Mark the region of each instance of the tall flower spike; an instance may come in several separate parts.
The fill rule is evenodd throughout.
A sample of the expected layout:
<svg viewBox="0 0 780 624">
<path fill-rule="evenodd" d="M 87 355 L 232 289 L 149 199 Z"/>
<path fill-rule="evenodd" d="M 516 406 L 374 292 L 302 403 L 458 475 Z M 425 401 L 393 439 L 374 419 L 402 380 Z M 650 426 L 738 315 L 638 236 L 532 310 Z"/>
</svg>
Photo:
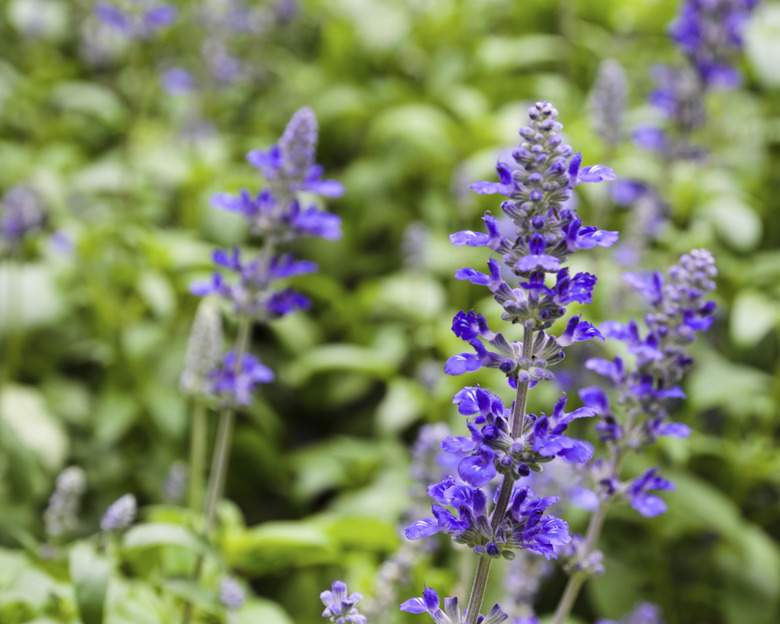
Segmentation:
<svg viewBox="0 0 780 624">
<path fill-rule="evenodd" d="M 125 530 L 131 526 L 135 518 L 137 510 L 137 505 L 135 497 L 131 494 L 125 494 L 109 506 L 101 521 L 101 530 L 105 532 Z"/>
<path fill-rule="evenodd" d="M 323 168 L 314 161 L 317 138 L 317 122 L 312 110 L 305 106 L 294 114 L 278 143 L 265 151 L 253 150 L 246 155 L 249 163 L 261 170 L 270 186 L 254 195 L 245 189 L 235 195 L 220 193 L 213 196 L 211 202 L 214 208 L 240 213 L 247 221 L 254 235 L 262 236 L 264 251 L 254 258 L 247 259 L 238 248 L 214 251 L 213 258 L 216 265 L 237 275 L 234 280 L 228 281 L 221 271 L 214 272 L 209 281 L 192 283 L 190 291 L 199 296 L 214 294 L 233 302 L 236 312 L 261 321 L 266 321 L 308 306 L 308 299 L 299 293 L 279 285 L 281 281 L 297 275 L 315 272 L 318 265 L 309 261 L 295 261 L 290 254 L 280 254 L 279 248 L 305 236 L 314 236 L 333 241 L 341 237 L 341 222 L 338 216 L 324 212 L 314 205 L 304 205 L 298 195 L 302 191 L 334 197 L 343 194 L 343 188 L 338 182 L 321 180 Z"/>
<path fill-rule="evenodd" d="M 46 533 L 51 537 L 58 537 L 74 530 L 78 524 L 78 515 L 82 497 L 86 489 L 86 476 L 83 470 L 77 466 L 71 466 L 63 470 L 57 478 L 55 490 L 49 500 L 48 506 L 44 514 L 44 518 Z"/>
<path fill-rule="evenodd" d="M 592 126 L 599 136 L 609 145 L 614 147 L 623 139 L 623 127 L 627 96 L 628 85 L 625 72 L 620 62 L 614 59 L 604 59 L 599 66 L 588 104 Z"/>
<path fill-rule="evenodd" d="M 642 602 L 637 605 L 633 611 L 625 616 L 619 621 L 600 619 L 595 624 L 664 624 L 660 607 L 654 604 L 646 602 Z"/>
<path fill-rule="evenodd" d="M 27 235 L 43 227 L 46 217 L 37 194 L 29 188 L 22 186 L 16 186 L 7 191 L 0 201 L 0 253 L 5 249 L 11 250 L 18 246 Z"/>
<path fill-rule="evenodd" d="M 758 4 L 758 0 L 684 0 L 678 17 L 669 25 L 669 35 L 679 46 L 697 72 L 703 83 L 713 87 L 731 89 L 738 87 L 741 81 L 740 72 L 730 64 L 743 45 L 743 32 L 753 8 Z"/>
<path fill-rule="evenodd" d="M 233 577 L 225 576 L 221 582 L 219 592 L 219 598 L 221 603 L 228 609 L 232 611 L 238 610 L 243 606 L 245 599 L 245 593 L 243 589 Z"/>
<path fill-rule="evenodd" d="M 267 151 L 253 150 L 247 154 L 247 161 L 262 171 L 263 175 L 271 184 L 273 192 L 307 191 L 330 197 L 337 197 L 343 194 L 343 186 L 337 182 L 328 180 L 321 180 L 323 170 L 314 160 L 318 134 L 318 125 L 315 115 L 309 107 L 302 107 L 292 116 L 278 144 L 272 146 Z"/>
<path fill-rule="evenodd" d="M 589 303 L 596 278 L 584 272 L 571 276 L 565 262 L 578 250 L 612 246 L 618 234 L 584 225 L 569 201 L 576 185 L 615 179 L 614 171 L 601 165 L 582 167 L 582 156 L 562 141 L 556 108 L 544 101 L 529 108 L 530 125 L 520 129 L 521 145 L 512 152 L 514 163 L 497 163 L 498 182 L 477 182 L 469 188 L 480 194 L 500 194 L 509 198 L 500 205 L 509 222 L 501 225 L 491 213 L 483 216 L 487 232 L 461 231 L 449 238 L 457 246 L 488 247 L 493 253 L 486 274 L 467 267 L 456 272 L 456 278 L 487 287 L 503 310 L 502 319 L 522 327 L 522 340 L 512 340 L 503 333 L 489 329 L 486 319 L 474 312 L 458 312 L 451 329 L 475 351 L 450 357 L 444 371 L 455 376 L 485 367 L 500 369 L 516 392 L 515 401 L 506 408 L 500 398 L 480 388 L 465 388 L 454 396 L 460 413 L 468 417 L 470 437 L 450 436 L 441 443 L 444 450 L 458 455 L 457 473 L 429 486 L 432 516 L 413 523 L 405 530 L 410 540 L 445 532 L 456 542 L 466 544 L 480 557 L 466 614 L 461 615 L 450 598 L 442 612 L 437 595 L 432 589 L 402 605 L 403 610 L 419 613 L 427 611 L 437 624 L 476 624 L 482 621 L 501 621 L 508 616 L 496 605 L 486 617 L 480 614 L 492 559 L 514 559 L 522 549 L 552 559 L 571 539 L 566 522 L 545 513 L 558 497 L 537 497 L 531 489 L 515 483 L 557 459 L 583 463 L 593 454 L 589 445 L 564 435 L 572 419 L 596 415 L 590 406 L 565 413 L 565 396 L 557 402 L 551 415 L 526 413 L 527 393 L 535 384 L 553 377 L 548 368 L 564 359 L 564 349 L 578 342 L 603 336 L 589 323 L 574 315 L 559 336 L 547 332 L 564 314 L 569 303 Z"/>
</svg>

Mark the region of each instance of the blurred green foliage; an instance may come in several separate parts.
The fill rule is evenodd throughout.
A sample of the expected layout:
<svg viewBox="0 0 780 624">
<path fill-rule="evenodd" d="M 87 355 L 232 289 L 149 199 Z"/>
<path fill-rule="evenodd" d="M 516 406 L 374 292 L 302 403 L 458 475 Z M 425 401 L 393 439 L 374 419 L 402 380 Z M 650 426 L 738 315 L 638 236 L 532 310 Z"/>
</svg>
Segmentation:
<svg viewBox="0 0 780 624">
<path fill-rule="evenodd" d="M 679 489 L 668 495 L 669 514 L 648 521 L 621 509 L 610 518 L 603 542 L 608 574 L 589 584 L 575 611 L 578 622 L 619 617 L 641 598 L 661 604 L 668 624 L 772 624 L 780 620 L 780 459 L 777 416 L 780 411 L 780 220 L 776 212 L 780 177 L 780 6 L 765 2 L 749 27 L 742 90 L 709 94 L 707 127 L 698 138 L 711 154 L 705 162 L 667 168 L 627 141 L 612 153 L 589 126 L 586 101 L 600 59 L 618 57 L 629 75 L 629 125 L 648 119 L 648 70 L 655 62 L 680 60 L 663 31 L 678 9 L 672 0 L 601 1 L 317 0 L 302 2 L 292 20 L 270 19 L 265 30 L 226 42 L 249 70 L 235 85 L 207 81 L 201 47 L 210 33 L 197 19 L 198 2 L 180 1 L 181 19 L 154 39 L 129 43 L 100 31 L 89 0 L 9 0 L 0 6 L 0 192 L 22 183 L 37 192 L 48 214 L 48 228 L 0 263 L 0 509 L 0 622 L 139 624 L 177 621 L 183 598 L 194 600 L 202 623 L 222 621 L 215 580 L 232 568 L 253 591 L 237 621 L 283 624 L 319 621 L 318 593 L 338 577 L 371 600 L 378 565 L 400 545 L 397 528 L 409 502 L 408 447 L 421 423 L 447 421 L 461 427 L 449 401 L 464 381 L 442 376 L 442 363 L 461 346 L 448 329 L 453 312 L 470 307 L 496 315 L 475 287 L 451 279 L 454 269 L 485 261 L 478 251 L 450 248 L 448 233 L 478 226 L 482 212 L 498 209 L 495 199 L 468 195 L 466 184 L 491 177 L 497 153 L 511 146 L 529 100 L 553 100 L 569 138 L 589 164 L 603 162 L 623 177 L 639 177 L 661 188 L 670 206 L 669 221 L 642 261 L 646 268 L 664 268 L 693 245 L 711 248 L 720 267 L 718 323 L 700 345 L 680 416 L 695 430 L 689 441 L 667 441 L 627 466 L 631 474 L 659 462 Z M 186 454 L 190 408 L 176 387 L 196 300 L 187 290 L 190 281 L 209 272 L 211 248 L 247 242 L 241 219 L 209 208 L 209 195 L 261 183 L 242 158 L 247 150 L 271 145 L 294 109 L 310 104 L 321 122 L 319 160 L 348 193 L 330 206 L 344 219 L 342 242 L 306 242 L 299 253 L 318 262 L 321 272 L 295 284 L 314 299 L 313 309 L 255 332 L 253 348 L 278 377 L 239 418 L 216 546 L 197 537 L 191 513 L 161 502 L 166 472 Z M 82 465 L 89 481 L 76 544 L 64 558 L 62 544 L 44 545 L 42 513 L 61 467 Z M 639 312 L 620 284 L 620 269 L 605 250 L 591 254 L 589 269 L 599 274 L 598 298 L 584 311 L 591 322 Z M 400 588 L 401 599 L 419 594 L 423 582 L 462 590 L 471 572 L 458 552 L 427 561 Z M 102 546 L 93 535 L 107 505 L 126 491 L 138 495 L 143 523 Z M 634 217 L 585 188 L 579 210 L 606 229 L 623 229 Z M 161 71 L 184 66 L 208 85 L 199 92 L 173 97 L 160 88 Z M 552 611 L 565 578 L 559 571 L 541 594 L 540 614 Z M 185 580 L 198 552 L 208 553 L 204 590 Z M 531 410 L 548 409 L 557 392 L 553 386 L 531 393 Z M 482 370 L 467 380 L 497 389 L 501 377 Z M 58 251 L 47 238 L 57 230 L 73 241 L 71 252 Z M 382 621 L 407 621 L 395 611 Z M 273 17 L 274 4 L 259 5 Z"/>
</svg>

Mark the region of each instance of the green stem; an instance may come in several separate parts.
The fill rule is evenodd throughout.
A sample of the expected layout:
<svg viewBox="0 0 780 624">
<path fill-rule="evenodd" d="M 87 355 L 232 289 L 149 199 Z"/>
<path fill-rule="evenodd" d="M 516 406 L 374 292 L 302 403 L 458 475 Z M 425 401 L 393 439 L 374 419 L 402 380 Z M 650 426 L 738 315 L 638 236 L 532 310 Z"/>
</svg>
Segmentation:
<svg viewBox="0 0 780 624">
<path fill-rule="evenodd" d="M 3 359 L 3 372 L 0 384 L 12 382 L 16 378 L 24 346 L 24 327 L 23 323 L 24 309 L 24 288 L 23 283 L 24 277 L 22 273 L 24 266 L 18 258 L 18 250 L 14 249 L 11 256 L 5 266 L 7 270 L 5 282 L 6 288 L 5 298 L 6 304 L 5 308 L 4 329 L 5 352 Z"/>
<path fill-rule="evenodd" d="M 216 508 L 224 490 L 231 445 L 231 440 L 235 411 L 234 407 L 226 407 L 221 411 L 214 454 L 212 461 L 204 509 L 204 533 L 206 537 L 213 527 L 216 512 Z M 252 323 L 250 318 L 244 317 L 241 322 L 236 340 L 235 355 L 235 372 L 238 372 L 243 355 L 247 352 L 250 340 Z"/>
<path fill-rule="evenodd" d="M 469 624 L 476 624 L 485 594 L 490 570 L 492 563 L 492 558 L 485 556 L 480 556 L 478 562 L 473 585 L 469 599 L 468 609 L 466 615 L 466 622 Z"/>
<path fill-rule="evenodd" d="M 586 573 L 579 571 L 573 573 L 570 577 L 555 612 L 551 624 L 563 624 L 569 616 L 578 595 L 586 579 Z M 583 550 L 583 559 L 587 558 L 596 547 L 606 516 L 608 505 L 607 501 L 601 500 L 597 509 L 590 518 Z"/>
<path fill-rule="evenodd" d="M 232 433 L 236 410 L 232 407 L 224 407 L 220 414 L 214 453 L 210 470 L 203 514 L 203 522 L 202 535 L 207 538 L 212 530 L 215 522 L 218 503 L 224 491 L 230 454 Z M 235 371 L 239 370 L 241 360 L 248 349 L 251 337 L 252 319 L 246 316 L 241 319 L 235 347 Z M 181 624 L 189 624 L 192 614 L 193 607 L 191 601 L 186 601 Z M 193 577 L 196 583 L 199 579 L 203 568 L 204 558 L 202 554 L 197 557 Z"/>
<path fill-rule="evenodd" d="M 570 614 L 580 590 L 586 579 L 586 574 L 582 572 L 574 572 L 568 581 L 563 594 L 558 604 L 553 618 L 549 624 L 563 624 Z M 582 559 L 586 560 L 596 549 L 606 518 L 611 499 L 601 500 L 598 506 L 589 521 L 582 553 Z M 614 449 L 615 454 L 612 463 L 612 475 L 619 477 L 628 449 L 624 447 Z M 625 429 L 629 432 L 633 425 L 633 418 L 629 416 Z"/>
<path fill-rule="evenodd" d="M 466 619 L 466 624 L 476 624 L 482 604 L 487 585 L 492 559 L 484 556 L 480 556 L 470 596 Z M 519 437 L 526 410 L 529 386 L 529 382 L 518 382 L 516 396 L 510 424 L 512 438 Z M 498 499 L 492 513 L 491 524 L 494 532 L 498 529 L 505 516 L 514 486 L 515 480 L 506 474 L 499 493 Z M 533 354 L 533 329 L 524 328 L 522 356 L 526 359 L 530 359 Z"/>
<path fill-rule="evenodd" d="M 197 513 L 203 508 L 204 485 L 205 469 L 207 450 L 207 414 L 204 402 L 196 399 L 193 409 L 190 433 L 190 478 L 189 501 L 190 508 Z"/>
</svg>

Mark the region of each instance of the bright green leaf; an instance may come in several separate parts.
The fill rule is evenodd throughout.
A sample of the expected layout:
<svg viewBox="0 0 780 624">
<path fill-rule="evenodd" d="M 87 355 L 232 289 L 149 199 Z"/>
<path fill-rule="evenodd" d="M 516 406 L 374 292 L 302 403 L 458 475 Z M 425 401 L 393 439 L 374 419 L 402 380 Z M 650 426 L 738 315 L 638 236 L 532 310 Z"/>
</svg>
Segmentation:
<svg viewBox="0 0 780 624">
<path fill-rule="evenodd" d="M 104 612 L 107 591 L 111 568 L 109 561 L 95 551 L 92 546 L 83 542 L 76 545 L 69 554 L 69 566 L 78 608 L 83 624 L 103 624 Z"/>
</svg>

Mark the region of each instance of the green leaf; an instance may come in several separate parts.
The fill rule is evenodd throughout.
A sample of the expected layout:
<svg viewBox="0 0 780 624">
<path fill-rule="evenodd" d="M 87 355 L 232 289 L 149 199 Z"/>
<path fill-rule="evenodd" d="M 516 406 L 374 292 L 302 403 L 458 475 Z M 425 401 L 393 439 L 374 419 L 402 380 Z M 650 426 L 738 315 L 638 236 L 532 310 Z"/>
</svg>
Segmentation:
<svg viewBox="0 0 780 624">
<path fill-rule="evenodd" d="M 375 518 L 331 516 L 323 516 L 317 519 L 317 523 L 322 525 L 340 549 L 351 548 L 363 551 L 376 551 L 393 552 L 399 545 L 399 540 L 395 524 Z"/>
<path fill-rule="evenodd" d="M 175 546 L 185 548 L 189 550 L 203 553 L 209 550 L 208 543 L 202 538 L 181 525 L 158 523 L 149 523 L 139 525 L 129 530 L 125 535 L 123 541 L 123 548 L 128 551 L 158 547 Z"/>
<path fill-rule="evenodd" d="M 378 446 L 360 438 L 353 438 L 342 436 L 336 436 L 304 447 L 295 452 L 290 461 L 295 470 L 294 494 L 303 498 L 311 498 L 327 490 L 367 484 L 376 472 L 382 460 Z"/>
<path fill-rule="evenodd" d="M 59 317 L 63 309 L 62 298 L 56 286 L 54 271 L 51 267 L 43 263 L 19 265 L 8 263 L 0 263 L 0 293 L 3 293 L 3 300 L 0 306 L 0 333 L 6 333 L 9 328 L 28 328 L 49 325 Z"/>
<path fill-rule="evenodd" d="M 760 217 L 752 208 L 736 196 L 720 196 L 706 204 L 703 209 L 703 213 L 709 219 L 721 238 L 735 248 L 741 251 L 753 250 L 760 241 L 763 229 Z"/>
<path fill-rule="evenodd" d="M 402 274 L 390 276 L 381 281 L 376 291 L 370 293 L 370 299 L 366 304 L 371 306 L 377 315 L 393 315 L 413 321 L 422 321 L 434 319 L 441 313 L 445 306 L 446 298 L 444 290 L 438 281 L 424 275 Z"/>
<path fill-rule="evenodd" d="M 751 347 L 757 344 L 780 320 L 780 304 L 761 291 L 749 289 L 740 291 L 735 298 L 730 317 L 730 334 L 736 345 L 744 347 Z"/>
<path fill-rule="evenodd" d="M 759 414 L 771 414 L 773 410 L 773 402 L 769 392 L 772 382 L 772 376 L 756 368 L 732 362 L 710 351 L 705 358 L 701 358 L 692 372 L 687 388 L 690 401 L 699 410 L 715 407 L 723 408 L 734 414 L 744 415 L 752 413 Z"/>
<path fill-rule="evenodd" d="M 251 529 L 227 531 L 223 543 L 224 554 L 230 566 L 238 568 L 246 573 L 262 575 L 307 566 L 337 563 L 338 553 L 332 540 L 323 527 L 301 522 L 271 522 Z"/>
<path fill-rule="evenodd" d="M 276 603 L 270 600 L 258 598 L 248 599 L 240 610 L 238 618 L 238 624 L 293 624 L 293 621 L 284 609 Z"/>
<path fill-rule="evenodd" d="M 111 567 L 109 561 L 96 553 L 92 546 L 85 543 L 79 543 L 69 553 L 69 566 L 78 608 L 83 624 L 103 624 L 104 609 Z"/>
<path fill-rule="evenodd" d="M 176 303 L 176 297 L 170 282 L 160 273 L 152 271 L 145 271 L 140 275 L 137 285 L 138 291 L 153 313 L 160 318 L 167 318 L 175 311 Z"/>
<path fill-rule="evenodd" d="M 0 420 L 11 429 L 20 443 L 34 454 L 40 463 L 51 472 L 55 472 L 61 468 L 64 463 L 68 448 L 68 441 L 62 425 L 49 411 L 40 393 L 34 389 L 13 385 L 5 385 L 0 396 Z"/>
<path fill-rule="evenodd" d="M 215 614 L 223 612 L 224 608 L 221 604 L 215 591 L 206 590 L 198 583 L 191 579 L 170 579 L 163 581 L 162 586 L 166 592 L 172 595 L 187 601 L 195 605 L 200 609 Z"/>
<path fill-rule="evenodd" d="M 769 88 L 780 88 L 780 63 L 776 62 L 780 55 L 780 6 L 772 3 L 764 3 L 756 9 L 745 34 L 746 40 L 746 53 L 749 60 L 760 80 Z"/>
<path fill-rule="evenodd" d="M 312 349 L 304 356 L 299 358 L 287 368 L 284 383 L 295 386 L 300 386 L 316 373 L 331 371 L 351 371 L 358 372 L 382 379 L 390 377 L 395 371 L 395 363 L 375 349 L 348 344 L 331 344 Z"/>
<path fill-rule="evenodd" d="M 485 68 L 494 71 L 505 71 L 511 69 L 525 68 L 542 63 L 551 62 L 556 60 L 560 51 L 567 46 L 561 37 L 554 35 L 534 34 L 517 37 L 486 37 L 476 51 L 476 59 Z"/>
<path fill-rule="evenodd" d="M 450 137 L 454 135 L 452 128 L 452 120 L 438 108 L 427 104 L 409 104 L 388 109 L 377 115 L 372 124 L 368 139 L 380 150 L 394 150 L 400 148 L 406 164 L 416 161 L 441 161 L 449 155 L 453 149 Z"/>
<path fill-rule="evenodd" d="M 59 83 L 52 91 L 51 96 L 54 105 L 66 111 L 75 111 L 92 116 L 106 123 L 113 123 L 119 121 L 125 113 L 125 109 L 119 98 L 110 90 L 92 82 L 74 82 Z"/>
<path fill-rule="evenodd" d="M 379 428 L 385 433 L 396 433 L 401 431 L 423 414 L 426 403 L 429 399 L 420 384 L 415 381 L 398 377 L 388 384 L 387 392 L 376 410 L 376 417 Z"/>
</svg>

